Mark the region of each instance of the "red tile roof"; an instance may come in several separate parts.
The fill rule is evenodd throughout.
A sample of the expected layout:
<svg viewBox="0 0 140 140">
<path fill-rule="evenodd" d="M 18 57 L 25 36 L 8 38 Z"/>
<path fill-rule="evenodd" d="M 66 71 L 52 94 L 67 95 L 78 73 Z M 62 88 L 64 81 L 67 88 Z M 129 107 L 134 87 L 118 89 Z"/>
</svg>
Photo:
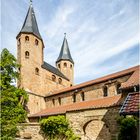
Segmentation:
<svg viewBox="0 0 140 140">
<path fill-rule="evenodd" d="M 57 89 L 57 91 L 53 91 L 52 94 L 46 96 L 46 97 L 51 96 L 62 93 L 71 91 L 82 88 L 87 86 L 92 85 L 99 83 L 105 82 L 106 81 L 111 80 L 115 78 L 130 74 L 136 71 L 137 69 L 138 71 L 140 66 L 136 66 L 131 68 L 130 68 L 119 72 L 108 75 L 97 79 L 82 83 L 83 84 L 80 84 L 70 87 L 62 89 L 58 91 Z M 134 76 L 134 78 L 137 78 L 137 76 Z"/>
<path fill-rule="evenodd" d="M 124 88 L 122 89 L 127 88 L 128 88 L 139 85 L 139 81 L 140 77 L 139 73 L 139 69 L 138 69 L 135 71 L 134 72 L 132 75 L 126 82 L 122 83 L 121 88 Z"/>
<path fill-rule="evenodd" d="M 129 93 L 124 102 L 123 105 L 120 110 L 120 114 L 125 115 L 127 115 L 138 114 L 140 110 L 140 93 L 138 92 L 134 92 L 136 93 Z"/>
<path fill-rule="evenodd" d="M 48 109 L 45 109 L 40 112 L 37 113 L 30 116 L 28 117 L 30 118 L 35 117 L 46 116 L 53 115 L 64 114 L 69 111 L 81 110 L 86 109 L 101 108 L 103 108 L 113 106 L 120 105 L 121 101 L 121 95 L 118 95 L 110 97 L 105 97 L 101 98 L 88 101 L 79 102 L 67 105 L 60 106 Z"/>
</svg>

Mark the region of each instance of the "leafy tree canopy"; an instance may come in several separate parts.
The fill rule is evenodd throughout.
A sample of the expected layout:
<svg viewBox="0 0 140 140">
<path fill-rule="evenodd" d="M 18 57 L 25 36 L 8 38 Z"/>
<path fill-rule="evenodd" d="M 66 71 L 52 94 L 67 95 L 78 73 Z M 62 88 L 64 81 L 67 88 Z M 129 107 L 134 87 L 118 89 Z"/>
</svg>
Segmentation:
<svg viewBox="0 0 140 140">
<path fill-rule="evenodd" d="M 1 96 L 1 101 L 0 99 L 1 107 L 1 129 L 1 138 L 4 140 L 9 140 L 14 138 L 16 134 L 17 130 L 17 124 L 24 121 L 26 118 L 27 114 L 24 108 L 25 103 L 26 104 L 28 97 L 26 92 L 22 89 L 20 89 L 12 85 L 12 83 L 16 81 L 17 78 L 19 78 L 18 67 L 19 69 L 20 65 L 18 65 L 16 59 L 7 49 L 3 49 L 1 53 L 0 65 L 1 69 L 0 73 L 1 79 L 0 78 Z"/>
<path fill-rule="evenodd" d="M 69 123 L 65 116 L 60 115 L 58 116 L 53 116 L 49 117 L 46 119 L 42 119 L 40 122 L 41 127 L 41 131 L 43 132 L 45 138 L 47 138 L 49 140 L 61 140 L 59 139 L 64 140 L 79 140 L 79 137 L 75 136 L 75 135 L 72 130 L 69 126 Z"/>
<path fill-rule="evenodd" d="M 121 140 L 136 140 L 137 138 L 137 130 L 138 122 L 139 122 L 138 118 L 134 117 L 125 117 L 121 116 L 117 121 L 120 126 L 120 130 L 118 139 Z"/>
</svg>

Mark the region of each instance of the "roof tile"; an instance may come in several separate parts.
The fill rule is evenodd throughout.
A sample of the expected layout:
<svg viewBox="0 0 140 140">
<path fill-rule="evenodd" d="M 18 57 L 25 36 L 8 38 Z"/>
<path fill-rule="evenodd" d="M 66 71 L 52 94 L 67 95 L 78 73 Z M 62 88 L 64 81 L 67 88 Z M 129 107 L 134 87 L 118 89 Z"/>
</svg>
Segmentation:
<svg viewBox="0 0 140 140">
<path fill-rule="evenodd" d="M 129 114 L 128 115 L 134 114 L 138 114 L 140 110 L 139 106 L 140 102 L 140 98 L 138 97 L 140 97 L 140 93 L 138 92 L 134 92 L 136 93 L 129 93 L 124 102 L 123 105 L 120 110 L 120 114 L 124 115 L 127 114 L 125 115 Z"/>
<path fill-rule="evenodd" d="M 86 109 L 101 108 L 113 106 L 118 105 L 120 105 L 121 101 L 121 95 L 117 95 L 115 96 L 109 97 L 105 97 L 101 98 L 88 101 L 85 101 L 71 104 L 67 105 L 60 106 L 48 109 L 45 109 L 40 112 L 37 113 L 30 116 L 29 116 L 30 118 L 35 117 L 46 116 L 53 115 L 64 114 L 69 111 L 81 110 Z"/>
</svg>

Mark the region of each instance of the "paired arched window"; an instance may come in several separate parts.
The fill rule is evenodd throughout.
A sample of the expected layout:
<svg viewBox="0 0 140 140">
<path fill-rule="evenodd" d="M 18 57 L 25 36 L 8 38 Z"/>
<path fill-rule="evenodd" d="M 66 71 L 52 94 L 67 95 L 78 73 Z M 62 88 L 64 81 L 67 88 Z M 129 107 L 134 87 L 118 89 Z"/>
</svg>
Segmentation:
<svg viewBox="0 0 140 140">
<path fill-rule="evenodd" d="M 25 42 L 28 42 L 29 40 L 29 36 L 25 36 Z"/>
<path fill-rule="evenodd" d="M 56 81 L 56 76 L 54 75 L 52 75 L 52 81 L 56 82 L 54 81 Z"/>
<path fill-rule="evenodd" d="M 62 84 L 62 79 L 60 77 L 58 80 L 59 85 L 60 84 Z"/>
<path fill-rule="evenodd" d="M 38 75 L 39 75 L 39 69 L 37 68 L 35 68 L 35 74 Z"/>
<path fill-rule="evenodd" d="M 67 67 L 67 63 L 64 63 L 64 67 Z"/>
<path fill-rule="evenodd" d="M 29 52 L 27 50 L 25 53 L 25 58 L 29 58 Z"/>
<path fill-rule="evenodd" d="M 103 95 L 104 97 L 108 96 L 108 90 L 107 86 L 104 86 L 103 89 Z"/>
<path fill-rule="evenodd" d="M 38 46 L 39 42 L 36 38 L 35 41 L 35 45 Z"/>
</svg>

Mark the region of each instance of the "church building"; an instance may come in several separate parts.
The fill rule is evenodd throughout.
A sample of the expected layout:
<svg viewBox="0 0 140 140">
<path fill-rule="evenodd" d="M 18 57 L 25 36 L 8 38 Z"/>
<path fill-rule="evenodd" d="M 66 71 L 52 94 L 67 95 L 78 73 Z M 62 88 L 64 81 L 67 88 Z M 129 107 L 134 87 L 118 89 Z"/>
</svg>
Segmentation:
<svg viewBox="0 0 140 140">
<path fill-rule="evenodd" d="M 25 20 L 21 29 L 16 38 L 17 40 L 17 55 L 18 63 L 21 64 L 21 68 L 19 69 L 20 75 L 20 79 L 17 86 L 26 90 L 29 96 L 28 107 L 28 118 L 30 123 L 38 122 L 40 118 L 46 118 L 53 115 L 64 115 L 68 118 L 75 133 L 80 136 L 82 140 L 109 140 L 117 138 L 118 133 L 116 118 L 120 114 L 129 114 L 138 115 L 139 110 L 137 104 L 133 103 L 136 107 L 126 110 L 125 109 L 129 102 L 124 102 L 129 95 L 129 98 L 138 99 L 139 95 L 139 66 L 137 66 L 121 71 L 96 79 L 76 85 L 74 85 L 74 61 L 70 52 L 70 47 L 69 47 L 67 38 L 65 33 L 60 52 L 56 61 L 56 67 L 55 67 L 44 61 L 44 50 L 45 46 L 38 27 L 36 18 L 32 3 L 31 3 L 28 10 Z M 43 140 L 39 133 L 33 132 L 37 127 L 31 131 L 27 125 L 26 131 L 31 133 L 33 140 Z"/>
</svg>

